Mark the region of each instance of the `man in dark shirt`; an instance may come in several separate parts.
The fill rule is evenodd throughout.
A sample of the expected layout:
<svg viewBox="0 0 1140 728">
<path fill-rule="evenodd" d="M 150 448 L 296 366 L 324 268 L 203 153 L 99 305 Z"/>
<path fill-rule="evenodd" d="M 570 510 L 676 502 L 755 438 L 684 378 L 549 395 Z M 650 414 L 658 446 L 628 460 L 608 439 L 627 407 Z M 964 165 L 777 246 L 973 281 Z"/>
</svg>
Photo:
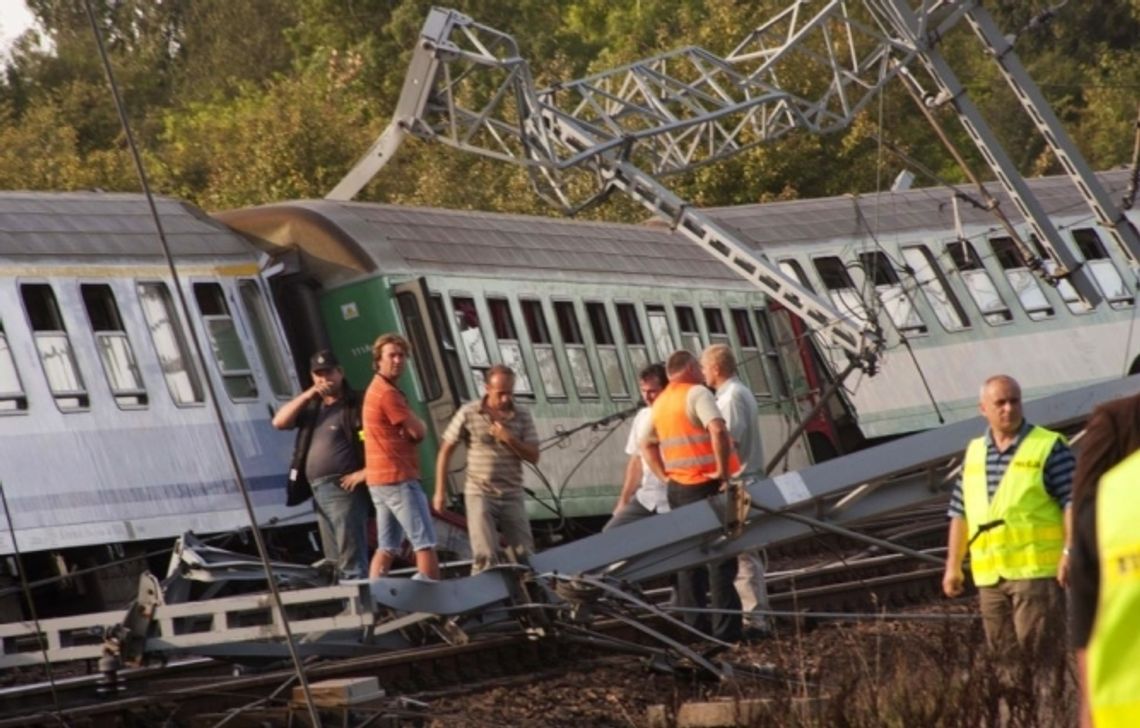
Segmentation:
<svg viewBox="0 0 1140 728">
<path fill-rule="evenodd" d="M 313 385 L 282 407 L 271 421 L 276 429 L 299 429 L 290 477 L 294 479 L 304 478 L 311 486 L 325 560 L 335 564 L 341 578 L 362 578 L 367 574 L 368 561 L 366 531 L 369 500 L 365 482 L 363 447 L 361 436 L 361 397 L 348 386 L 343 371 L 331 351 L 323 350 L 313 355 L 310 364 Z"/>
</svg>

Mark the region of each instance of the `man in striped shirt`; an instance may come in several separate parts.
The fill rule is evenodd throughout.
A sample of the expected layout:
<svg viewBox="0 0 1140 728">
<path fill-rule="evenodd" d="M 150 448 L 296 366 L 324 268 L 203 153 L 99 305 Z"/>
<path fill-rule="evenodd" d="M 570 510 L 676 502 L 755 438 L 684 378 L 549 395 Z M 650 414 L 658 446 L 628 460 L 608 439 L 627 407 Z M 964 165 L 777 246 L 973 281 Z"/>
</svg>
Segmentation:
<svg viewBox="0 0 1140 728">
<path fill-rule="evenodd" d="M 438 512 L 446 508 L 447 476 L 451 456 L 461 442 L 467 446 L 467 458 L 464 497 L 467 522 L 473 556 L 472 573 L 476 574 L 492 566 L 505 562 L 523 562 L 534 552 L 534 543 L 526 510 L 523 483 L 523 461 L 536 465 L 539 459 L 539 440 L 533 419 L 528 411 L 515 403 L 513 397 L 515 374 L 509 367 L 498 363 L 487 371 L 485 396 L 460 408 L 444 431 L 436 465 L 436 487 L 432 503 Z"/>
<path fill-rule="evenodd" d="M 948 514 L 950 521 L 943 589 L 949 598 L 962 594 L 964 583 L 962 564 L 967 548 L 971 555 L 971 572 L 979 590 L 981 614 L 988 644 L 1006 665 L 1017 657 L 1042 658 L 1059 666 L 1064 644 L 1064 589 L 1068 582 L 1068 560 L 1071 525 L 1070 497 L 1075 460 L 1063 436 L 1024 421 L 1019 383 L 1007 375 L 988 378 L 981 390 L 980 409 L 989 426 L 985 436 L 972 441 L 967 450 L 961 478 L 953 490 Z"/>
</svg>

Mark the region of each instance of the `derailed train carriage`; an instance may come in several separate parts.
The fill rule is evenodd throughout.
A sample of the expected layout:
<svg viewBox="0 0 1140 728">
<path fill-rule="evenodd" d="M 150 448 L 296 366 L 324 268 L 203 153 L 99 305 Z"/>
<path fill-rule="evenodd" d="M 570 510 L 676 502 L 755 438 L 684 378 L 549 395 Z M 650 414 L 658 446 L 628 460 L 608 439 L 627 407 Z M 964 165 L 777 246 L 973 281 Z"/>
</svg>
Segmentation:
<svg viewBox="0 0 1140 728">
<path fill-rule="evenodd" d="M 114 568 L 37 589 L 37 600 L 59 609 L 112 607 L 132 597 L 143 561 L 124 561 L 185 532 L 218 533 L 249 525 L 214 409 L 208 403 L 207 377 L 212 383 L 260 522 L 312 518 L 307 509 L 285 509 L 281 491 L 292 438 L 270 427 L 270 412 L 293 394 L 297 380 L 259 270 L 258 254 L 245 240 L 190 205 L 161 198 L 157 203 L 179 275 L 177 283 L 170 274 L 145 197 L 129 194 L 0 192 L 0 479 L 11 519 L 0 523 L 0 555 L 7 555 L 5 611 L 21 608 L 22 597 L 11 593 L 15 575 L 13 536 L 17 539 L 26 573 L 33 581 L 115 562 Z M 196 337 L 207 358 L 203 369 L 192 346 Z M 177 294 L 179 285 L 190 309 L 182 312 Z"/>
</svg>

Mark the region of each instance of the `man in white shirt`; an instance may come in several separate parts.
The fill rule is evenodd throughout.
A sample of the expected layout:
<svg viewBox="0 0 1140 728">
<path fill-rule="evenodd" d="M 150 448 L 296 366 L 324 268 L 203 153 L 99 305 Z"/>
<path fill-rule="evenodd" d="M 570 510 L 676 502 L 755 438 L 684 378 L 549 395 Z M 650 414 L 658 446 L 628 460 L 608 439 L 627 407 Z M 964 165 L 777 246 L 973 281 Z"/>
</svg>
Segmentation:
<svg viewBox="0 0 1140 728">
<path fill-rule="evenodd" d="M 729 346 L 722 344 L 715 344 L 706 348 L 701 357 L 701 368 L 706 384 L 714 389 L 718 407 L 721 412 L 742 467 L 740 477 L 746 488 L 765 476 L 762 446 L 759 430 L 759 412 L 755 396 L 738 377 L 735 357 Z M 760 551 L 741 553 L 734 585 L 740 597 L 742 608 L 746 616 L 746 632 L 750 631 L 756 636 L 766 635 L 771 630 L 766 613 L 769 609 L 764 562 Z"/>
<path fill-rule="evenodd" d="M 638 433 L 648 428 L 652 404 L 668 383 L 666 372 L 663 364 L 652 364 L 639 373 L 639 387 L 645 406 L 635 415 L 624 452 L 629 455 L 622 490 L 610 520 L 602 527 L 604 531 L 659 513 L 669 512 L 666 484 L 656 476 L 642 458 Z"/>
</svg>

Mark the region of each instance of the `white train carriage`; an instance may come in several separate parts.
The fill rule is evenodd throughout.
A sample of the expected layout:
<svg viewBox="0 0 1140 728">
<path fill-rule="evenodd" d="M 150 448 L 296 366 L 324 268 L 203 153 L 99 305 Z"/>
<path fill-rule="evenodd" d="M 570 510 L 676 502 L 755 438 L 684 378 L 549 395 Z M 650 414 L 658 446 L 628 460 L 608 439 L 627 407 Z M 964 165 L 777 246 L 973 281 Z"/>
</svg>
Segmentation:
<svg viewBox="0 0 1140 728">
<path fill-rule="evenodd" d="M 258 269 L 257 253 L 240 237 L 184 202 L 158 200 L 158 207 L 179 273 L 177 285 L 169 272 L 145 197 L 125 194 L 0 192 L 0 482 L 9 507 L 10 522 L 0 520 L 0 555 L 12 555 L 14 537 L 33 580 L 122 556 L 125 545 L 176 537 L 184 531 L 221 532 L 249 525 L 204 376 L 213 384 L 245 480 L 252 493 L 259 522 L 311 520 L 309 508 L 285 509 L 284 484 L 293 436 L 270 427 L 271 412 L 294 393 L 297 379 Z M 198 337 L 206 360 L 202 366 L 190 337 Z M 190 311 L 182 312 L 175 286 L 180 285 Z M 16 563 L 6 560 L 10 577 Z"/>
</svg>

